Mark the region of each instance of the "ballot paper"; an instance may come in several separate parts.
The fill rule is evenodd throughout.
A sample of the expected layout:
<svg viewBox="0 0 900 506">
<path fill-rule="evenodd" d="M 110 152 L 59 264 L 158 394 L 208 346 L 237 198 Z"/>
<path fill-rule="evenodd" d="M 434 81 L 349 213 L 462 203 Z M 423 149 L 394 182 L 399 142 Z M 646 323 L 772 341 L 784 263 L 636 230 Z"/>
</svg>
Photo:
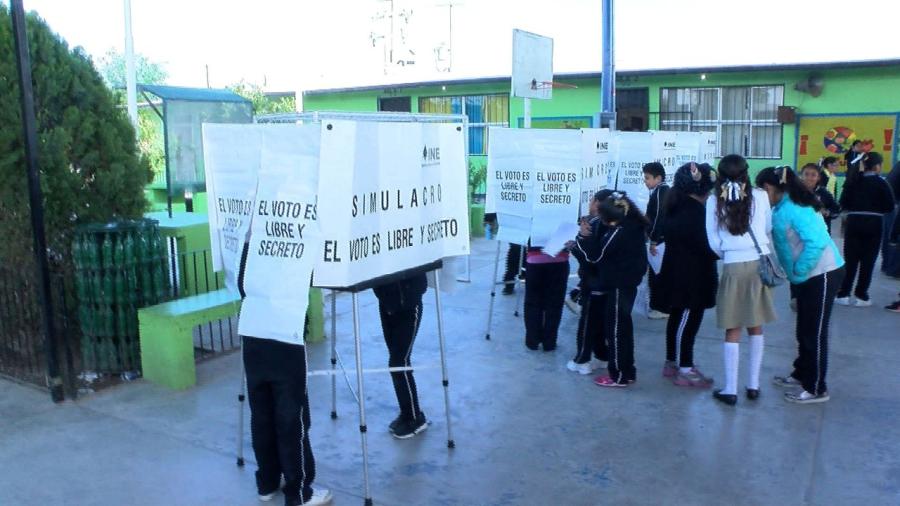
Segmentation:
<svg viewBox="0 0 900 506">
<path fill-rule="evenodd" d="M 650 245 L 647 246 L 648 252 L 648 259 L 649 263 L 655 274 L 659 274 L 661 270 L 665 249 L 665 243 L 661 243 L 656 246 L 657 252 L 655 256 L 650 253 Z"/>
<path fill-rule="evenodd" d="M 574 241 L 579 231 L 579 225 L 576 223 L 564 222 L 559 225 L 543 248 L 543 252 L 548 255 L 555 256 L 561 252 L 566 247 L 566 243 L 570 241 Z"/>
</svg>

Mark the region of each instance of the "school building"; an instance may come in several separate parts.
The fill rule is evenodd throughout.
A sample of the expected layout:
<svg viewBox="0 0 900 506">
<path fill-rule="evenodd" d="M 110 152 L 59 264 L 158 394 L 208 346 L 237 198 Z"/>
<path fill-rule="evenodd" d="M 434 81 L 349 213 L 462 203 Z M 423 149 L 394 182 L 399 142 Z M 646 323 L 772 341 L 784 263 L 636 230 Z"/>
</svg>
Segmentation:
<svg viewBox="0 0 900 506">
<path fill-rule="evenodd" d="M 738 153 L 748 158 L 753 170 L 774 165 L 796 166 L 831 155 L 841 158 L 854 140 L 861 140 L 867 149 L 880 152 L 892 163 L 897 160 L 898 122 L 900 115 L 900 59 L 866 61 L 649 70 L 616 72 L 617 129 L 626 130 L 714 131 L 718 134 L 720 154 Z M 523 99 L 510 98 L 510 77 L 489 77 L 334 89 L 309 90 L 303 93 L 303 111 L 390 111 L 420 113 L 464 113 L 468 116 L 470 165 L 477 166 L 485 164 L 489 125 L 521 127 L 523 122 Z M 532 128 L 581 128 L 598 126 L 597 116 L 600 106 L 600 72 L 557 74 L 553 80 L 578 87 L 553 89 L 551 100 L 532 100 Z"/>
</svg>

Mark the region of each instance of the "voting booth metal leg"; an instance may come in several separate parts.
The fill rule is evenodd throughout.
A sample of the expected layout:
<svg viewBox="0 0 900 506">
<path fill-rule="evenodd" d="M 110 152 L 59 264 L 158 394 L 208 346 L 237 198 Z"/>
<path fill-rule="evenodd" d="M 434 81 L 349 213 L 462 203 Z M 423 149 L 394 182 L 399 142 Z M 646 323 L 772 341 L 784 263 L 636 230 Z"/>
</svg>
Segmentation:
<svg viewBox="0 0 900 506">
<path fill-rule="evenodd" d="M 520 287 L 524 284 L 520 278 L 522 270 L 524 264 L 525 252 L 525 245 L 521 245 L 520 252 L 518 267 L 514 280 L 514 284 Z M 522 295 L 522 290 L 517 290 L 516 303 L 514 311 L 514 316 L 519 318 L 520 314 L 519 309 L 521 305 L 523 300 Z"/>
<path fill-rule="evenodd" d="M 365 396 L 364 389 L 361 338 L 359 312 L 358 293 L 352 292 L 352 311 L 356 361 L 357 377 L 357 385 L 359 416 L 359 427 L 361 438 L 361 443 L 363 463 L 365 505 L 372 505 L 372 500 L 370 489 L 368 463 L 367 430 L 365 414 Z"/>
<path fill-rule="evenodd" d="M 243 348 L 241 342 L 241 355 L 240 359 L 241 367 L 240 379 L 241 377 L 240 388 L 238 395 L 238 406 L 239 412 L 237 434 L 237 459 L 236 463 L 238 467 L 243 467 L 245 463 L 243 454 L 244 442 L 243 438 L 244 432 L 244 404 L 246 397 L 246 380 L 243 357 Z"/>
<path fill-rule="evenodd" d="M 436 314 L 440 352 L 442 376 L 447 432 L 447 444 L 450 449 L 455 448 L 455 442 L 452 435 L 450 402 L 449 397 L 449 387 L 448 370 L 446 362 L 445 341 L 440 286 L 440 274 L 435 270 L 435 286 L 434 290 L 435 294 Z"/>
<path fill-rule="evenodd" d="M 337 378 L 335 370 L 337 363 L 336 343 L 337 329 L 337 304 L 336 302 L 337 292 L 333 290 L 331 292 L 332 299 L 331 304 L 331 358 L 330 358 L 332 374 L 331 375 L 331 396 L 332 400 L 331 419 L 337 419 L 336 402 L 336 386 Z"/>
<path fill-rule="evenodd" d="M 491 279 L 491 289 L 490 296 L 491 296 L 489 305 L 487 326 L 485 339 L 490 340 L 491 327 L 492 325 L 493 309 L 496 296 L 497 280 L 501 247 L 501 241 L 497 240 L 497 248 L 494 266 L 493 276 Z"/>
</svg>

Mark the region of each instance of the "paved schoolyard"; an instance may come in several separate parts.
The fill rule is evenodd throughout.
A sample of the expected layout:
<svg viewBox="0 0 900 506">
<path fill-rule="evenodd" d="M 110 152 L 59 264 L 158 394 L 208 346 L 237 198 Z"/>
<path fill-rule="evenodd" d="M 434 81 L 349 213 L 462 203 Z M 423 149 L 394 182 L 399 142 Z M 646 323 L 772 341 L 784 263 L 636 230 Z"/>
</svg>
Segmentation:
<svg viewBox="0 0 900 506">
<path fill-rule="evenodd" d="M 676 388 L 659 376 L 664 352 L 664 322 L 635 317 L 638 383 L 627 390 L 604 391 L 564 368 L 574 349 L 575 317 L 566 312 L 556 353 L 531 352 L 524 348 L 522 320 L 512 316 L 515 297 L 498 297 L 491 342 L 484 339 L 494 243 L 475 241 L 470 285 L 461 283 L 443 299 L 455 449 L 448 450 L 440 377 L 438 359 L 433 292 L 426 294 L 425 316 L 413 359 L 426 368 L 417 374 L 423 406 L 432 423 L 429 430 L 411 441 L 393 441 L 385 428 L 397 412 L 390 381 L 385 373 L 366 376 L 371 486 L 376 505 L 593 505 L 598 504 L 745 505 L 863 505 L 900 504 L 900 316 L 880 309 L 900 291 L 900 282 L 877 276 L 873 292 L 876 307 L 863 309 L 836 307 L 832 326 L 831 403 L 799 407 L 785 403 L 769 378 L 787 371 L 794 356 L 793 315 L 787 308 L 786 287 L 777 292 L 780 321 L 768 327 L 761 399 L 753 404 L 742 398 L 734 409 L 713 402 L 709 392 Z M 199 365 L 197 388 L 176 393 L 141 380 L 55 406 L 44 392 L 0 380 L 0 505 L 256 505 L 250 439 L 245 434 L 246 469 L 234 466 L 240 355 L 230 354 Z M 362 473 L 356 405 L 342 378 L 338 384 L 338 420 L 330 420 L 330 380 L 323 376 L 309 380 L 313 414 L 312 437 L 318 463 L 318 482 L 335 490 L 337 505 L 362 504 Z M 365 367 L 384 367 L 387 360 L 373 295 L 366 293 L 360 297 Z M 709 311 L 695 346 L 698 363 L 708 373 L 721 380 L 721 336 Z M 345 363 L 352 368 L 353 358 L 349 296 L 338 297 L 338 345 Z M 312 369 L 328 368 L 328 344 L 309 346 Z M 741 382 L 745 379 L 748 354 L 743 348 Z"/>
</svg>

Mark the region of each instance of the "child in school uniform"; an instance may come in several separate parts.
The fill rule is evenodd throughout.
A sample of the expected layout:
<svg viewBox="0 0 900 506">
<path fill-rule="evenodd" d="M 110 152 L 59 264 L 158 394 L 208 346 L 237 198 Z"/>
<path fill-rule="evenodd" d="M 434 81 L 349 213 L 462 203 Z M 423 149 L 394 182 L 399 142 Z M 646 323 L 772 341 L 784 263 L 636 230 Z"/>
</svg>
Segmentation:
<svg viewBox="0 0 900 506">
<path fill-rule="evenodd" d="M 576 356 L 567 363 L 567 370 L 585 375 L 590 374 L 608 360 L 608 352 L 603 336 L 603 306 L 605 299 L 603 293 L 594 291 L 590 288 L 597 285 L 595 266 L 587 261 L 582 250 L 576 247 L 570 251 L 579 263 L 580 292 L 579 301 L 581 308 L 576 340 Z M 595 194 L 590 204 L 589 216 L 583 218 L 582 223 L 585 239 L 590 238 L 598 241 L 603 238 L 607 228 L 600 218 L 599 213 L 600 203 L 614 192 L 610 190 L 601 190 Z"/>
<path fill-rule="evenodd" d="M 663 368 L 663 376 L 671 379 L 676 386 L 707 388 L 714 381 L 700 372 L 693 361 L 693 347 L 706 309 L 714 307 L 718 283 L 716 262 L 718 258 L 708 245 L 705 224 L 705 203 L 714 184 L 715 172 L 708 164 L 687 163 L 675 172 L 673 187 L 664 203 L 667 248 L 660 273 L 663 289 L 662 297 L 670 315 L 666 331 L 666 361 Z"/>
<path fill-rule="evenodd" d="M 524 316 L 526 329 L 525 344 L 529 350 L 538 350 L 541 346 L 545 352 L 556 350 L 558 331 L 561 320 L 569 272 L 569 252 L 564 250 L 555 255 L 544 253 L 541 248 L 529 247 L 526 253 L 527 268 L 525 269 L 526 283 L 525 287 Z"/>
<path fill-rule="evenodd" d="M 593 265 L 596 275 L 592 281 L 591 291 L 603 294 L 603 334 L 609 351 L 608 374 L 599 376 L 593 381 L 600 387 L 626 387 L 637 379 L 634 361 L 633 325 L 631 315 L 638 287 L 647 269 L 646 245 L 648 222 L 634 203 L 623 192 L 615 192 L 599 204 L 599 215 L 607 229 L 600 241 L 590 236 L 588 227 L 583 226 L 575 245 L 582 253 L 586 262 Z"/>
<path fill-rule="evenodd" d="M 662 209 L 669 187 L 665 181 L 665 167 L 660 162 L 650 162 L 642 167 L 645 186 L 651 191 L 648 203 L 646 216 L 649 222 L 650 253 L 656 255 L 656 246 L 664 242 L 663 229 L 663 218 Z M 648 268 L 649 310 L 647 316 L 651 319 L 664 319 L 668 317 L 661 296 L 662 289 L 659 276 L 652 268 Z"/>
</svg>

